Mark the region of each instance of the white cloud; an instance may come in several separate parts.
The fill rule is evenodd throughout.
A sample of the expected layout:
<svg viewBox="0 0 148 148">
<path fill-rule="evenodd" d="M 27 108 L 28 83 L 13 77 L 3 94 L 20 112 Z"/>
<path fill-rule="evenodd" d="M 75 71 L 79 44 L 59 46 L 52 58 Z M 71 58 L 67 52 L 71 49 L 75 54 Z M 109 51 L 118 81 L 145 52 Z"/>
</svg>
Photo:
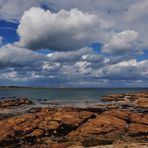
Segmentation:
<svg viewBox="0 0 148 148">
<path fill-rule="evenodd" d="M 126 0 L 122 1 L 116 0 L 81 0 L 81 6 L 79 0 L 62 0 L 58 1 L 52 0 L 28 0 L 30 1 L 22 0 L 0 0 L 0 15 L 1 19 L 7 20 L 9 21 L 20 20 L 20 19 L 24 13 L 24 11 L 28 11 L 28 14 L 32 15 L 29 9 L 33 7 L 39 7 L 46 6 L 46 8 L 51 10 L 55 10 L 52 16 L 54 15 L 58 15 L 61 9 L 65 10 L 65 11 L 70 13 L 70 9 L 76 8 L 84 14 L 92 14 L 99 18 L 99 26 L 94 20 L 88 29 L 81 30 L 79 34 L 75 35 L 77 28 L 72 29 L 74 34 L 70 34 L 69 30 L 67 30 L 66 35 L 61 32 L 65 30 L 63 28 L 64 24 L 58 27 L 63 29 L 59 30 L 56 28 L 59 25 L 55 23 L 49 26 L 53 29 L 52 34 L 48 34 L 50 30 L 47 22 L 47 17 L 38 17 L 37 23 L 39 23 L 39 27 L 37 24 L 36 28 L 32 25 L 28 25 L 34 23 L 33 15 L 27 18 L 33 20 L 33 22 L 26 20 L 21 30 L 29 31 L 32 32 L 28 35 L 21 35 L 23 38 L 20 44 L 26 44 L 32 46 L 34 41 L 34 48 L 41 46 L 37 41 L 41 37 L 43 42 L 49 42 L 48 38 L 52 37 L 52 39 L 50 39 L 50 43 L 53 43 L 53 37 L 56 45 L 51 44 L 50 47 L 58 48 L 60 43 L 66 40 L 63 45 L 63 49 L 67 49 L 71 46 L 78 49 L 87 45 L 94 40 L 104 44 L 107 44 L 110 38 L 110 35 L 116 32 L 120 32 L 123 30 L 133 30 L 138 32 L 140 41 L 140 48 L 147 48 L 148 46 L 147 42 L 148 34 L 146 30 L 148 22 L 147 17 L 148 13 L 147 12 L 148 4 L 147 0 L 130 0 L 132 1 Z M 44 26 L 43 31 L 47 30 L 48 33 L 43 33 L 41 36 L 40 27 Z M 29 36 L 32 33 L 34 37 L 35 32 L 37 32 L 36 41 L 35 43 L 35 38 Z M 57 36 L 57 32 L 54 32 L 54 28 L 55 29 L 60 32 Z M 69 46 L 65 44 L 69 41 L 66 39 L 72 40 L 69 42 Z M 47 43 L 43 43 L 43 45 L 47 45 L 44 47 L 49 47 Z M 80 38 L 81 40 L 77 42 L 76 38 Z M 40 24 L 45 21 L 44 25 Z M 67 36 L 67 38 L 63 38 L 63 34 L 65 37 Z M 48 14 L 45 11 L 44 14 Z M 31 30 L 35 30 L 34 32 Z M 27 36 L 29 39 L 27 40 Z M 85 39 L 83 38 L 85 35 Z M 84 25 L 83 26 L 85 29 Z M 106 28 L 101 28 L 104 27 Z"/>
<path fill-rule="evenodd" d="M 125 19 L 130 22 L 132 21 L 136 21 L 144 17 L 147 17 L 148 15 L 148 10 L 147 12 L 148 8 L 148 1 L 146 0 L 141 0 L 137 2 L 130 5 L 127 12 L 125 14 Z"/>
<path fill-rule="evenodd" d="M 102 50 L 105 53 L 125 53 L 131 50 L 135 47 L 138 37 L 138 33 L 134 31 L 130 30 L 128 30 L 118 33 L 114 34 L 111 38 L 107 44 L 105 44 Z"/>
<path fill-rule="evenodd" d="M 40 55 L 30 50 L 24 48 L 20 48 L 16 46 L 11 44 L 7 44 L 7 45 L 1 47 L 0 50 L 0 66 L 6 66 L 10 67 L 8 66 L 21 65 L 26 65 L 31 63 L 29 62 L 33 62 L 33 61 L 45 58 L 46 57 L 42 57 L 42 55 Z"/>
<path fill-rule="evenodd" d="M 118 85 L 143 86 L 148 84 L 148 61 L 146 55 L 140 56 L 141 62 L 134 57 L 135 52 L 139 49 L 147 48 L 148 46 L 147 42 L 148 38 L 147 27 L 148 22 L 147 18 L 148 14 L 147 12 L 148 4 L 147 0 L 126 0 L 122 1 L 116 0 L 81 0 L 81 6 L 80 4 L 80 0 L 62 0 L 58 1 L 54 0 L 0 0 L 0 18 L 9 21 L 16 21 L 20 20 L 20 24 L 18 29 L 18 33 L 20 36 L 19 47 L 15 44 L 11 45 L 11 44 L 0 47 L 0 84 L 10 84 L 43 85 L 47 85 L 54 86 L 62 83 L 68 85 L 81 85 L 88 86 L 92 85 L 99 86 L 114 86 Z M 103 44 L 102 53 L 96 54 L 92 48 L 84 47 L 92 42 L 95 41 Z M 55 49 L 47 55 L 44 55 L 28 49 L 39 49 L 41 48 L 50 48 Z M 46 11 L 40 8 L 34 8 L 37 7 L 41 7 L 43 3 L 46 7 L 52 11 Z M 110 53 L 107 55 L 103 53 Z"/>
<path fill-rule="evenodd" d="M 20 44 L 21 46 L 25 46 L 32 49 L 43 49 L 47 48 L 55 50 L 69 50 L 78 49 L 80 48 L 88 45 L 95 41 L 98 41 L 99 34 L 100 28 L 101 30 L 110 28 L 112 26 L 112 22 L 109 24 L 104 20 L 98 16 L 82 12 L 77 9 L 73 9 L 69 11 L 63 10 L 58 11 L 60 12 L 54 13 L 47 11 L 42 10 L 44 9 L 32 7 L 29 11 L 25 12 L 20 21 L 20 24 L 17 31 L 20 37 Z M 103 39 L 103 35 L 101 34 L 101 35 Z"/>
<path fill-rule="evenodd" d="M 23 14 L 25 10 L 26 10 L 32 7 L 33 6 L 39 6 L 39 4 L 41 0 L 28 0 L 30 1 L 26 0 L 28 1 L 24 0 L 0 0 L 0 15 L 1 19 L 4 19 L 5 20 L 14 22 L 19 20 Z"/>
<path fill-rule="evenodd" d="M 61 52 L 63 51 L 59 52 L 56 52 L 47 54 L 47 55 L 50 59 L 51 61 L 62 62 L 71 61 L 75 61 L 80 59 L 82 55 L 88 54 L 92 53 L 92 48 L 87 47 L 83 47 L 85 48 L 82 48 L 78 50 L 63 52 L 65 51 Z"/>
<path fill-rule="evenodd" d="M 104 67 L 104 71 L 106 74 L 105 78 L 106 76 L 109 79 L 115 80 L 114 79 L 129 81 L 130 80 L 135 80 L 136 83 L 136 80 L 143 80 L 147 81 L 148 76 L 145 74 L 148 73 L 148 60 L 138 61 L 135 59 L 128 59 L 130 60 L 122 61 L 121 62 L 111 65 L 106 65 L 108 66 Z"/>
<path fill-rule="evenodd" d="M 81 5 L 79 0 L 59 0 L 61 1 L 53 0 L 13 0 L 1 0 L 0 3 L 0 12 L 2 19 L 4 19 L 10 21 L 19 20 L 23 14 L 25 10 L 27 10 L 34 6 L 38 7 L 44 5 L 46 5 L 46 7 L 51 9 L 52 10 L 58 10 L 62 9 L 69 10 L 75 8 L 77 8 L 85 12 L 89 12 L 97 14 L 101 14 L 105 16 L 108 16 L 108 10 L 111 11 L 119 11 L 117 12 L 124 11 L 128 5 L 132 3 L 132 1 L 126 0 L 122 1 L 116 0 L 92 0 L 81 0 Z M 134 2 L 138 1 L 139 0 L 134 0 Z"/>
<path fill-rule="evenodd" d="M 40 85 L 49 86 L 58 85 L 62 83 L 65 85 L 77 86 L 81 85 L 86 86 L 114 86 L 117 84 L 125 84 L 132 83 L 131 86 L 137 84 L 142 86 L 143 84 L 147 83 L 148 69 L 148 60 L 137 61 L 136 59 L 127 57 L 115 60 L 117 62 L 112 62 L 112 56 L 105 57 L 105 56 L 100 54 L 96 54 L 91 48 L 83 48 L 79 50 L 75 51 L 61 52 L 53 52 L 46 56 L 24 48 L 20 48 L 10 44 L 4 46 L 0 48 L 0 84 L 7 84 Z"/>
</svg>

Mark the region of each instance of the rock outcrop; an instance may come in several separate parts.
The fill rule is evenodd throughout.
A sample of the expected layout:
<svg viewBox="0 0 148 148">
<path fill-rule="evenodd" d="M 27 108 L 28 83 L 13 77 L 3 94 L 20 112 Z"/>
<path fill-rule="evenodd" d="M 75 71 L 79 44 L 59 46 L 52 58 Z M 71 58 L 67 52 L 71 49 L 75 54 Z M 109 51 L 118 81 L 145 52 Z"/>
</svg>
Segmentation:
<svg viewBox="0 0 148 148">
<path fill-rule="evenodd" d="M 0 147 L 43 147 L 59 148 L 82 147 L 89 147 L 101 145 L 110 145 L 114 144 L 113 146 L 119 143 L 129 143 L 129 144 L 138 142 L 148 144 L 148 124 L 147 103 L 148 92 L 140 92 L 142 93 L 119 95 L 113 95 L 109 96 L 111 103 L 96 105 L 96 107 L 84 108 L 65 107 L 45 108 L 39 108 L 33 109 L 26 113 L 13 117 L 9 117 L 5 119 L 0 119 Z M 30 100 L 21 100 L 1 101 L 0 106 L 3 107 L 10 108 L 14 106 L 19 106 L 23 105 L 32 104 Z M 118 98 L 118 101 L 114 101 L 114 98 Z"/>
<path fill-rule="evenodd" d="M 8 108 L 16 106 L 28 105 L 32 104 L 32 101 L 28 99 L 8 99 L 0 101 L 0 108 Z"/>
<path fill-rule="evenodd" d="M 1 143 L 5 143 L 8 141 L 16 141 L 19 143 L 20 140 L 31 138 L 32 140 L 38 137 L 51 136 L 62 136 L 73 130 L 85 122 L 89 119 L 95 117 L 93 113 L 85 111 L 78 112 L 74 111 L 55 110 L 41 109 L 40 111 L 34 114 L 26 114 L 19 116 L 6 119 L 0 121 L 0 139 Z"/>
</svg>

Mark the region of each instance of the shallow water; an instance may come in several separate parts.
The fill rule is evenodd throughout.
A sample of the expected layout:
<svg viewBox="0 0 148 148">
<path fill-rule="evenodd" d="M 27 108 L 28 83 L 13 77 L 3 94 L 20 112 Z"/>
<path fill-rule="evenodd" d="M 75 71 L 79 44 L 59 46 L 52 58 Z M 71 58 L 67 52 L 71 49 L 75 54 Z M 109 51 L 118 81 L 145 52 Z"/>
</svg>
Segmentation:
<svg viewBox="0 0 148 148">
<path fill-rule="evenodd" d="M 55 102 L 80 102 L 87 101 L 96 102 L 100 102 L 100 98 L 107 95 L 121 93 L 125 93 L 143 91 L 148 91 L 148 88 L 90 88 L 82 89 L 66 88 L 3 88 L 5 89 L 0 89 L 0 96 L 1 100 L 3 97 L 14 97 L 12 96 L 24 98 L 25 97 L 30 98 L 34 100 L 43 99 L 47 99 L 48 101 Z"/>
</svg>

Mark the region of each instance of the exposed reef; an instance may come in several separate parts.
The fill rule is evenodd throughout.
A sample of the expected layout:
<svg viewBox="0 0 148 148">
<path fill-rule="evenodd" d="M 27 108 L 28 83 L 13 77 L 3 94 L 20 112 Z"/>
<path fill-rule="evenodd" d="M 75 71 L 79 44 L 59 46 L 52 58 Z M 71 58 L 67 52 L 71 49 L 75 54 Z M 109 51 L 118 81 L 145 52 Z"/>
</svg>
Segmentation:
<svg viewBox="0 0 148 148">
<path fill-rule="evenodd" d="M 94 106 L 86 107 L 60 107 L 55 105 L 54 107 L 47 107 L 33 108 L 19 115 L 15 116 L 9 116 L 0 118 L 0 147 L 19 147 L 23 148 L 32 147 L 45 147 L 61 148 L 92 147 L 97 148 L 128 147 L 133 147 L 144 148 L 148 147 L 148 92 L 138 92 L 140 93 L 122 94 L 117 94 L 104 97 L 101 99 L 107 103 L 97 104 Z M 14 108 L 18 108 L 23 105 L 30 105 L 34 103 L 27 99 L 15 99 L 7 100 L 3 99 L 5 100 L 0 101 L 0 107 L 1 109 L 5 108 L 10 109 Z"/>
</svg>

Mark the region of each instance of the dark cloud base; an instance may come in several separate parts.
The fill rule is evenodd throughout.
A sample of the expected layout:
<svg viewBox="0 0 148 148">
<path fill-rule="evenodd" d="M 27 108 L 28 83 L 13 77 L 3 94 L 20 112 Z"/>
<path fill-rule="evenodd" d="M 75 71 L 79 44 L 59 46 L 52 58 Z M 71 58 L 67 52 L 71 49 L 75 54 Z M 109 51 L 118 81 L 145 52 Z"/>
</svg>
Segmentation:
<svg viewBox="0 0 148 148">
<path fill-rule="evenodd" d="M 75 51 L 63 52 L 53 52 L 53 51 L 48 54 L 37 53 L 37 52 L 26 49 L 23 49 L 10 44 L 0 48 L 0 74 L 1 72 L 0 79 L 0 85 L 12 85 L 35 86 L 41 86 L 58 87 L 62 85 L 69 87 L 69 86 L 74 87 L 133 87 L 137 86 L 138 87 L 142 87 L 147 86 L 148 75 L 145 74 L 148 73 L 147 64 L 148 66 L 148 60 L 138 61 L 131 57 L 131 56 L 123 58 L 123 56 L 118 56 L 113 58 L 112 55 L 107 57 L 102 54 L 97 54 L 92 48 L 88 47 L 80 49 Z"/>
</svg>

